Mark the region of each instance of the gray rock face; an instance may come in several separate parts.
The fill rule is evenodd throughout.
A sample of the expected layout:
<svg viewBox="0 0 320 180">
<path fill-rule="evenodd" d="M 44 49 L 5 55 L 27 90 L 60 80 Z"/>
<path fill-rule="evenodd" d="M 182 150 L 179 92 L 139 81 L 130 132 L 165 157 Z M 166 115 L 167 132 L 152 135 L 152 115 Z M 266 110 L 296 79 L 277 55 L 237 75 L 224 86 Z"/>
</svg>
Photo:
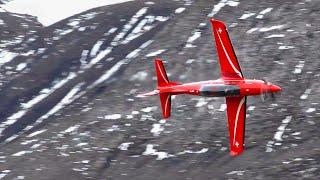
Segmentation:
<svg viewBox="0 0 320 180">
<path fill-rule="evenodd" d="M 0 142 L 0 179 L 133 179 L 312 179 L 319 179 L 319 111 L 319 35 L 319 2 L 281 1 L 206 1 L 136 1 L 93 9 L 74 16 L 44 28 L 34 17 L 0 12 Z M 282 87 L 283 91 L 276 101 L 261 102 L 260 97 L 248 97 L 245 148 L 245 153 L 235 158 L 230 156 L 228 151 L 229 139 L 223 98 L 205 98 L 189 96 L 176 96 L 172 102 L 172 116 L 168 121 L 162 120 L 158 96 L 145 99 L 137 98 L 137 94 L 153 90 L 156 84 L 153 59 L 159 57 L 166 61 L 166 68 L 170 80 L 184 82 L 197 81 L 220 78 L 220 71 L 209 21 L 210 16 L 223 21 L 228 25 L 228 30 L 245 77 L 260 79 L 264 77 Z"/>
</svg>

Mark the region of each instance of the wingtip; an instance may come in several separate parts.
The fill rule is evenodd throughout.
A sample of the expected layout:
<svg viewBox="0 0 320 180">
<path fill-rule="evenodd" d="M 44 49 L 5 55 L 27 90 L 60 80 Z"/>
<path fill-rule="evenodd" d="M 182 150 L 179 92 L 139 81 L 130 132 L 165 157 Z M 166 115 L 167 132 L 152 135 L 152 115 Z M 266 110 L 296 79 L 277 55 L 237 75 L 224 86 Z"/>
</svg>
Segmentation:
<svg viewBox="0 0 320 180">
<path fill-rule="evenodd" d="M 213 25 L 218 25 L 216 26 L 221 25 L 224 27 L 226 27 L 224 23 L 224 22 L 221 21 L 213 18 L 211 18 L 210 21 L 212 24 Z"/>
<path fill-rule="evenodd" d="M 230 154 L 231 156 L 235 157 L 241 154 L 242 154 L 243 151 L 232 151 L 231 149 Z"/>
</svg>

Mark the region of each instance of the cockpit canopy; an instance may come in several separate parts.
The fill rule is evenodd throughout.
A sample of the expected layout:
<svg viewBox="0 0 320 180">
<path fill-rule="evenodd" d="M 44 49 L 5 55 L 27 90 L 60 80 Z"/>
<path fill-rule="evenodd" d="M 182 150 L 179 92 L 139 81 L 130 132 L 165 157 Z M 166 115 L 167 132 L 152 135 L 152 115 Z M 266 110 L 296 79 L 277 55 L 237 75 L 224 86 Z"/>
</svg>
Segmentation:
<svg viewBox="0 0 320 180">
<path fill-rule="evenodd" d="M 200 88 L 200 95 L 203 96 L 219 97 L 224 96 L 236 96 L 240 95 L 240 87 L 235 85 L 216 84 L 215 84 L 205 84 L 207 85 L 202 85 Z"/>
</svg>

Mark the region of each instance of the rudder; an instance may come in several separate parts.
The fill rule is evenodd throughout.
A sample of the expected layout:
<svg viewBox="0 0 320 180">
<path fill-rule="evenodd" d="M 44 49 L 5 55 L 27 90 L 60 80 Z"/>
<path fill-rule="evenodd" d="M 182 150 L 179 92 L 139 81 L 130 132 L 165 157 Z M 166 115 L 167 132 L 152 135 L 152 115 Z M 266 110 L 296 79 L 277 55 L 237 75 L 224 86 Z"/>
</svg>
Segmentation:
<svg viewBox="0 0 320 180">
<path fill-rule="evenodd" d="M 161 60 L 162 59 L 156 58 L 155 61 L 155 66 L 157 78 L 158 84 L 158 86 L 164 86 L 168 84 L 169 84 L 169 80 L 166 73 L 164 66 Z"/>
</svg>

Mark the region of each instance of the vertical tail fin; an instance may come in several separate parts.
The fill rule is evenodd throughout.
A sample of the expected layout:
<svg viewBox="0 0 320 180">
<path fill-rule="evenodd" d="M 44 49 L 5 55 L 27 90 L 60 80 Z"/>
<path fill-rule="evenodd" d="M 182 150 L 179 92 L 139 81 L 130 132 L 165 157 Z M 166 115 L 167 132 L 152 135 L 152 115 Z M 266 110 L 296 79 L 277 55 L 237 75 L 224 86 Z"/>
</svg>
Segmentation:
<svg viewBox="0 0 320 180">
<path fill-rule="evenodd" d="M 156 58 L 155 62 L 156 76 L 157 74 L 158 87 L 162 87 L 167 85 L 170 84 L 162 61 L 158 58 Z M 170 117 L 171 107 L 171 94 L 169 93 L 161 93 L 161 91 L 159 95 L 160 97 L 160 101 L 162 110 L 163 118 L 168 118 Z"/>
<path fill-rule="evenodd" d="M 169 84 L 169 80 L 166 73 L 164 66 L 162 62 L 159 58 L 156 58 L 155 61 L 155 66 L 158 83 L 158 86 L 164 86 L 168 84 Z"/>
</svg>

